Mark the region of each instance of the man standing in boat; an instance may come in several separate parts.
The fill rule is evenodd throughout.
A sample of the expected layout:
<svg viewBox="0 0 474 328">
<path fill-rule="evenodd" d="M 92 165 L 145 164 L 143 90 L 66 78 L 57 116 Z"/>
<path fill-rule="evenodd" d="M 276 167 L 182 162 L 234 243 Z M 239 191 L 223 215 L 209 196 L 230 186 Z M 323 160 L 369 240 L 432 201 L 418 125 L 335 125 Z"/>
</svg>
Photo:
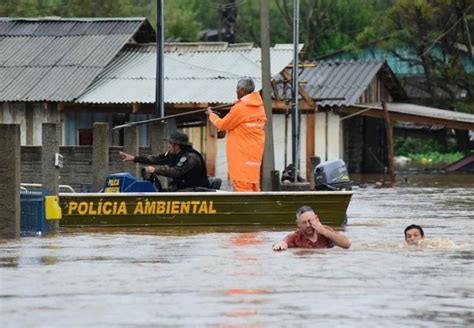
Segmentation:
<svg viewBox="0 0 474 328">
<path fill-rule="evenodd" d="M 263 155 L 265 139 L 264 129 L 266 121 L 266 117 L 262 99 L 259 92 L 255 91 L 255 84 L 251 78 L 241 78 L 237 84 L 237 100 L 227 115 L 221 119 L 209 107 L 206 113 L 209 117 L 209 121 L 221 131 L 229 131 L 226 148 L 227 152 L 228 174 L 229 178 L 232 182 L 234 191 L 241 192 L 255 192 L 260 191 L 260 171 Z"/>
<path fill-rule="evenodd" d="M 205 162 L 201 154 L 193 148 L 186 134 L 177 131 L 172 133 L 168 139 L 169 143 L 169 148 L 167 152 L 156 156 L 135 156 L 122 152 L 118 152 L 123 161 L 132 161 L 136 163 L 147 164 L 146 172 L 150 174 L 156 174 L 172 178 L 170 185 L 171 191 L 191 191 L 198 187 L 209 188 L 209 182 Z M 160 165 L 156 167 L 150 165 Z"/>
<path fill-rule="evenodd" d="M 274 251 L 281 251 L 291 247 L 308 248 L 331 248 L 336 245 L 346 249 L 350 248 L 351 244 L 348 238 L 326 225 L 322 225 L 312 208 L 308 206 L 303 206 L 296 211 L 296 222 L 298 226 L 298 230 L 286 236 L 282 241 L 275 243 L 272 247 Z"/>
</svg>

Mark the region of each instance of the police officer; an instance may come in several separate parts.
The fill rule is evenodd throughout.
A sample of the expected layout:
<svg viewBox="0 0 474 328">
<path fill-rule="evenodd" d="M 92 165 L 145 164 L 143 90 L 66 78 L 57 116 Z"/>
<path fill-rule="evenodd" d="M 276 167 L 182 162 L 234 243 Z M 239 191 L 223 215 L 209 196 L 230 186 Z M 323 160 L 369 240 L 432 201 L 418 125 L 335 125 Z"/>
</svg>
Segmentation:
<svg viewBox="0 0 474 328">
<path fill-rule="evenodd" d="M 156 156 L 135 156 L 122 152 L 118 152 L 123 161 L 132 161 L 136 163 L 147 164 L 146 172 L 150 174 L 156 173 L 163 176 L 172 178 L 170 185 L 171 191 L 180 191 L 184 189 L 189 190 L 193 190 L 197 187 L 209 188 L 209 183 L 206 166 L 203 158 L 201 154 L 193 148 L 186 134 L 177 131 L 172 133 L 168 139 L 169 143 L 169 148 L 167 152 Z M 160 165 L 156 167 L 150 165 Z"/>
</svg>

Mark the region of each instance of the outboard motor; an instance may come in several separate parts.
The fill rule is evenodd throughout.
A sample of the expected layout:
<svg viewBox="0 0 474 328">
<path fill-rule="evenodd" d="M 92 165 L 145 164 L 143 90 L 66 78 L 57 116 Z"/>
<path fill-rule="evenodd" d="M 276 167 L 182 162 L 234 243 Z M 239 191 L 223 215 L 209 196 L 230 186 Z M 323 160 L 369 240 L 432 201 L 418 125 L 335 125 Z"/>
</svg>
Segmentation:
<svg viewBox="0 0 474 328">
<path fill-rule="evenodd" d="M 315 190 L 325 190 L 334 191 L 351 190 L 352 182 L 349 178 L 345 162 L 339 159 L 335 160 L 324 162 L 316 166 L 314 172 Z"/>
</svg>

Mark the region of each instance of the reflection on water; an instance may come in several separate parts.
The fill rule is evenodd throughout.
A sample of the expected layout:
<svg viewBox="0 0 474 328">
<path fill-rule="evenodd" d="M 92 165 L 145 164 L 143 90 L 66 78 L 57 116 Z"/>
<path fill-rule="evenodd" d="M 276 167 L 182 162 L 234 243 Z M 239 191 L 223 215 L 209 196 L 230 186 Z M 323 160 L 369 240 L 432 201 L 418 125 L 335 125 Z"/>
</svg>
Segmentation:
<svg viewBox="0 0 474 328">
<path fill-rule="evenodd" d="M 271 245 L 290 231 L 282 229 L 231 227 L 67 230 L 49 238 L 28 238 L 0 243 L 0 320 L 2 327 L 35 326 L 40 322 L 44 326 L 136 326 L 140 325 L 157 326 L 263 327 L 274 326 L 307 326 L 311 321 L 317 325 L 373 327 L 427 326 L 458 327 L 473 326 L 474 266 L 474 219 L 473 215 L 474 191 L 467 175 L 462 179 L 454 178 L 436 185 L 432 176 L 425 180 L 413 177 L 395 188 L 357 188 L 348 212 L 349 224 L 343 231 L 352 241 L 352 248 L 348 251 L 338 248 L 327 250 L 290 249 L 284 252 L 271 252 Z M 426 236 L 426 245 L 406 247 L 403 241 L 403 229 L 412 222 L 423 226 Z"/>
</svg>

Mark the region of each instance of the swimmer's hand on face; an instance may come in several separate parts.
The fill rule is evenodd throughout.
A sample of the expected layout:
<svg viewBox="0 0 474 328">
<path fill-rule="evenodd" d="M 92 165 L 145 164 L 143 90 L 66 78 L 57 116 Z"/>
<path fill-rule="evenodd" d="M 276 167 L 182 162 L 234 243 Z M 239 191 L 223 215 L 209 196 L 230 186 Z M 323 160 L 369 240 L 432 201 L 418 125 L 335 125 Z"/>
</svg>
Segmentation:
<svg viewBox="0 0 474 328">
<path fill-rule="evenodd" d="M 318 217 L 316 215 L 310 219 L 310 224 L 313 229 L 319 234 L 326 236 L 327 232 L 329 232 L 329 230 L 324 227 L 321 223 Z"/>
<path fill-rule="evenodd" d="M 278 242 L 274 244 L 273 245 L 272 247 L 273 251 L 282 251 L 287 249 L 288 248 L 288 244 L 284 241 L 280 241 L 282 242 Z"/>
</svg>

